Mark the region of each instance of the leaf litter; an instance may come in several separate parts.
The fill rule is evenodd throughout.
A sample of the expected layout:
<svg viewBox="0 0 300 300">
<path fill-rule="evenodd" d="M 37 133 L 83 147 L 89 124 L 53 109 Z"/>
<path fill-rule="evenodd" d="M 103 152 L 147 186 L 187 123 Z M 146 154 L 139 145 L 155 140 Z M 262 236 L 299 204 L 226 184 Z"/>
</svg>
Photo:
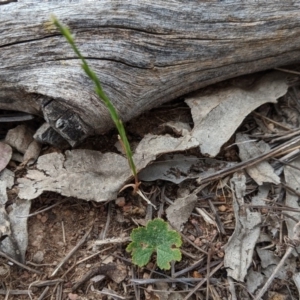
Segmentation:
<svg viewBox="0 0 300 300">
<path fill-rule="evenodd" d="M 270 72 L 264 75 L 258 75 L 253 87 L 245 89 L 229 84 L 204 90 L 184 98 L 190 107 L 194 126 L 190 129 L 191 120 L 185 107 L 174 104 L 174 118 L 164 112 L 164 107 L 151 112 L 145 117 L 153 116 L 153 127 L 145 126 L 145 131 L 153 133 L 143 134 L 135 150 L 134 158 L 146 196 L 159 208 L 155 211 L 141 199 L 122 191 L 125 202 L 118 205 L 106 204 L 106 200 L 116 200 L 120 189 L 131 180 L 131 174 L 125 156 L 112 151 L 103 153 L 91 147 L 64 151 L 45 147 L 34 166 L 24 165 L 21 172 L 16 163 L 9 166 L 17 175 L 17 185 L 5 184 L 5 168 L 1 173 L 1 200 L 18 196 L 21 200 L 2 203 L 1 233 L 5 241 L 16 232 L 15 241 L 25 242 L 11 247 L 15 254 L 1 248 L 9 257 L 22 264 L 24 280 L 29 284 L 26 293 L 42 294 L 41 288 L 29 288 L 35 269 L 25 269 L 33 256 L 36 262 L 34 267 L 43 272 L 50 274 L 57 269 L 57 274 L 45 283 L 50 289 L 47 293 L 65 294 L 70 299 L 85 299 L 84 293 L 90 299 L 100 296 L 107 297 L 144 299 L 173 299 L 222 298 L 251 299 L 262 293 L 266 295 L 287 295 L 291 292 L 297 299 L 299 287 L 298 257 L 294 255 L 298 246 L 296 226 L 299 221 L 298 188 L 297 132 L 299 124 L 295 120 L 295 110 L 291 111 L 286 107 L 297 106 L 298 85 L 288 88 L 285 72 Z M 181 262 L 171 262 L 170 272 L 158 270 L 152 258 L 141 270 L 134 267 L 125 251 L 130 231 L 135 227 L 133 221 L 150 218 L 165 217 L 172 227 L 180 231 L 183 241 Z M 47 205 L 28 219 L 30 206 L 37 208 Z M 110 257 L 110 263 L 105 267 L 96 257 Z M 5 279 L 3 288 L 0 293 L 6 293 L 9 281 Z M 132 121 L 141 132 L 141 124 L 138 118 Z M 268 159 L 255 163 L 256 158 L 264 155 Z M 53 290 L 50 281 L 57 279 L 57 287 Z M 8 143 L 24 155 L 25 150 Z M 18 285 L 14 284 L 9 290 L 19 291 Z M 162 134 L 157 132 L 163 128 L 169 133 Z M 23 134 L 33 133 L 21 127 Z M 291 275 L 296 285 L 291 282 L 286 285 Z M 67 197 L 67 202 L 61 203 L 62 196 Z M 30 155 L 32 163 L 38 156 Z M 82 239 L 90 227 L 91 233 Z M 16 282 L 13 267 L 9 267 Z M 63 262 L 59 270 L 57 261 Z M 281 152 L 280 145 L 286 145 Z"/>
</svg>

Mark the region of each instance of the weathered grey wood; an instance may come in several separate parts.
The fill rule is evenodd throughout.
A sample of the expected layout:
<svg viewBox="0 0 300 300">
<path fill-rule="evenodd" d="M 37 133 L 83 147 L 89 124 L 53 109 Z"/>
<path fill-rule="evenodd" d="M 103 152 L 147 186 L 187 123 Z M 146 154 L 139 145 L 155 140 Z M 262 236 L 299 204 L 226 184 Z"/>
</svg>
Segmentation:
<svg viewBox="0 0 300 300">
<path fill-rule="evenodd" d="M 155 106 L 172 99 L 210 84 L 240 75 L 298 62 L 300 61 L 300 1 L 250 1 L 226 1 L 134 0 L 101 0 L 97 1 L 54 1 L 50 2 L 36 1 L 30 3 L 26 1 L 0 5 L 0 109 L 13 109 L 43 115 L 48 123 L 63 136 L 73 143 L 94 132 L 101 133 L 112 126 L 107 110 L 94 93 L 90 82 L 81 70 L 79 61 L 63 38 L 49 21 L 50 15 L 54 14 L 75 33 L 77 44 L 99 76 L 105 90 L 112 100 L 125 121 Z"/>
</svg>

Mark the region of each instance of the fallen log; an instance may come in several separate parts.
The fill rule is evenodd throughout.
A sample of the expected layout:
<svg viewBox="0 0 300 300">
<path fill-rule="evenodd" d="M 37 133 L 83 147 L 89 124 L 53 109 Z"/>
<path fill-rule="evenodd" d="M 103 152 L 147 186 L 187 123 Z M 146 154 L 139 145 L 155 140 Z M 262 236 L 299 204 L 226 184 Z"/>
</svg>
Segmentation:
<svg viewBox="0 0 300 300">
<path fill-rule="evenodd" d="M 103 133 L 113 126 L 106 108 L 93 92 L 93 85 L 81 69 L 79 61 L 67 43 L 50 21 L 50 15 L 54 14 L 60 21 L 67 25 L 75 35 L 78 46 L 101 80 L 104 89 L 111 99 L 124 121 L 128 120 L 153 107 L 200 88 L 229 78 L 290 64 L 300 62 L 300 2 L 294 1 L 271 2 L 257 1 L 247 2 L 230 0 L 224 1 L 143 0 L 57 1 L 36 1 L 32 3 L 27 0 L 0 5 L 0 109 L 16 110 L 43 116 L 53 129 L 74 145 L 89 135 Z"/>
</svg>

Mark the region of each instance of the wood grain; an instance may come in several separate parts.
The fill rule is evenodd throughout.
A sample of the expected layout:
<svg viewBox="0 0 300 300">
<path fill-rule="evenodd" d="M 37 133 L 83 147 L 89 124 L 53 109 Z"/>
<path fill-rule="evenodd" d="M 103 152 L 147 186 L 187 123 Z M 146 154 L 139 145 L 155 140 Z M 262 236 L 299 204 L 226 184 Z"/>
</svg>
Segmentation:
<svg viewBox="0 0 300 300">
<path fill-rule="evenodd" d="M 75 35 L 77 44 L 91 65 L 99 76 L 105 90 L 110 97 L 125 121 L 153 107 L 210 84 L 241 75 L 295 63 L 300 61 L 300 2 L 294 1 L 269 1 L 254 1 L 247 3 L 243 1 L 217 1 L 143 0 L 101 0 L 99 1 L 36 1 L 32 3 L 25 1 L 0 5 L 0 109 L 14 109 L 44 116 L 47 122 L 63 136 L 75 141 L 91 134 L 104 132 L 112 126 L 106 108 L 93 92 L 93 86 L 81 69 L 80 63 L 64 39 L 50 22 L 50 15 L 54 14 L 60 21 L 67 25 Z"/>
</svg>

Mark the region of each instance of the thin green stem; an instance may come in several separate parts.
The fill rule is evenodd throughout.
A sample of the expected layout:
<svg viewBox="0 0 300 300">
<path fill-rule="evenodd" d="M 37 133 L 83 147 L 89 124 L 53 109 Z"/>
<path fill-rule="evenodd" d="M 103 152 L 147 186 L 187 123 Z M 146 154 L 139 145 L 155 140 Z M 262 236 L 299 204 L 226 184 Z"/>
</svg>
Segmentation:
<svg viewBox="0 0 300 300">
<path fill-rule="evenodd" d="M 77 47 L 75 43 L 71 33 L 68 28 L 64 26 L 53 16 L 52 19 L 53 22 L 60 31 L 61 33 L 67 40 L 76 54 L 80 59 L 82 63 L 82 67 L 85 72 L 94 83 L 95 85 L 95 90 L 100 99 L 104 102 L 108 109 L 111 117 L 119 133 L 121 141 L 122 141 L 128 161 L 131 170 L 135 179 L 135 185 L 139 185 L 136 168 L 133 159 L 131 148 L 127 138 L 126 132 L 122 122 L 115 108 L 106 94 L 102 88 L 100 81 L 95 73 L 89 66 L 86 60 L 81 53 Z"/>
</svg>

